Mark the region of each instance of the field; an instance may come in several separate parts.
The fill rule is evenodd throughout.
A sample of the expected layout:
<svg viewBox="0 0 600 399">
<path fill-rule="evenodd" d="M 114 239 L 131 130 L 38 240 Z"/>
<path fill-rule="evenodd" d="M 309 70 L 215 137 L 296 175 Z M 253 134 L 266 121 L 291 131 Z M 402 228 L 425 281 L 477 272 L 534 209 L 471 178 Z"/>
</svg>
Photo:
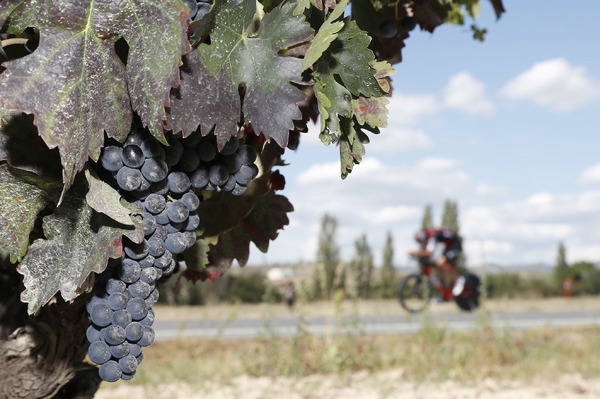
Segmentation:
<svg viewBox="0 0 600 399">
<path fill-rule="evenodd" d="M 598 298 L 568 299 L 487 302 L 480 314 L 480 322 L 471 331 L 453 332 L 433 323 L 426 324 L 416 335 L 362 335 L 358 324 L 352 330 L 340 329 L 324 337 L 313 336 L 301 330 L 296 338 L 278 338 L 266 330 L 260 338 L 241 340 L 180 340 L 156 342 L 144 351 L 146 357 L 133 381 L 102 385 L 98 398 L 260 398 L 533 398 L 600 398 L 600 327 L 572 327 L 518 331 L 488 327 L 486 316 L 492 311 L 600 309 Z M 157 317 L 181 319 L 203 317 L 245 317 L 290 314 L 282 305 L 240 305 L 199 308 L 158 308 Z M 395 302 L 375 301 L 355 304 L 342 302 L 335 306 L 329 303 L 300 305 L 295 311 L 303 316 L 376 313 L 401 311 Z M 432 306 L 431 312 L 455 311 L 452 304 Z"/>
</svg>

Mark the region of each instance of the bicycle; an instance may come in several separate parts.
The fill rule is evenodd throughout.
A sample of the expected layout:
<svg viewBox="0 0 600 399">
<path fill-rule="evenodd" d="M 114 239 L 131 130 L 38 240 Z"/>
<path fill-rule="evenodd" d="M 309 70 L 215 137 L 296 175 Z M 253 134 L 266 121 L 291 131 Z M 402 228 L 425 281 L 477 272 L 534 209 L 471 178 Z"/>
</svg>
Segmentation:
<svg viewBox="0 0 600 399">
<path fill-rule="evenodd" d="M 440 295 L 446 300 L 453 300 L 462 311 L 471 311 L 477 308 L 479 305 L 480 289 L 479 291 L 480 281 L 478 276 L 472 273 L 463 274 L 459 278 L 464 278 L 464 288 L 459 292 L 453 295 L 454 286 L 446 287 L 441 283 L 437 288 L 432 282 L 432 276 L 437 273 L 435 265 L 429 262 L 419 262 L 420 269 L 419 272 L 412 273 L 403 278 L 398 285 L 397 290 L 397 295 L 400 303 L 403 308 L 412 313 L 419 313 L 425 309 L 434 296 Z"/>
</svg>

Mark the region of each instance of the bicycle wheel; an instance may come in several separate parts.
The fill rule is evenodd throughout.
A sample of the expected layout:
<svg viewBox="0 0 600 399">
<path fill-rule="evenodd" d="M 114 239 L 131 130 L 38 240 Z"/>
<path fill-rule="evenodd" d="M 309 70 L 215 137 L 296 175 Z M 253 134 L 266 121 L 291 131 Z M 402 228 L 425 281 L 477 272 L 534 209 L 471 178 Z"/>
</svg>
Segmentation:
<svg viewBox="0 0 600 399">
<path fill-rule="evenodd" d="M 400 304 L 406 310 L 412 313 L 419 313 L 427 306 L 433 295 L 435 289 L 429 281 L 426 276 L 417 273 L 413 273 L 404 278 L 398 285 L 397 293 Z"/>
<path fill-rule="evenodd" d="M 466 311 L 472 311 L 479 306 L 480 288 L 480 280 L 478 276 L 470 273 L 465 275 L 466 280 L 465 284 L 465 288 L 462 294 L 455 298 L 455 302 L 461 310 Z"/>
</svg>

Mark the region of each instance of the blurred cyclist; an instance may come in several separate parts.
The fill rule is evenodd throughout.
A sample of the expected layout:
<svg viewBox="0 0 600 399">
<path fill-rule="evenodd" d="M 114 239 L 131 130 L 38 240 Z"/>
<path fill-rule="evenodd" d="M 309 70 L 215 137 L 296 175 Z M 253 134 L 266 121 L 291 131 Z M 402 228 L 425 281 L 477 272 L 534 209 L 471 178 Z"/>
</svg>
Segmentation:
<svg viewBox="0 0 600 399">
<path fill-rule="evenodd" d="M 462 252 L 462 238 L 453 231 L 442 227 L 438 229 L 423 229 L 416 233 L 415 239 L 420 245 L 420 249 L 416 251 L 409 251 L 408 254 L 425 260 L 428 258 L 434 262 L 438 269 L 438 276 L 431 275 L 431 282 L 438 288 L 442 287 L 445 279 L 445 274 L 447 274 L 450 282 L 449 286 L 454 288 L 452 290 L 452 295 L 457 296 L 463 291 L 465 282 L 463 277 L 459 278 L 457 267 L 455 263 L 457 258 Z M 452 298 L 444 298 L 447 300 Z"/>
</svg>

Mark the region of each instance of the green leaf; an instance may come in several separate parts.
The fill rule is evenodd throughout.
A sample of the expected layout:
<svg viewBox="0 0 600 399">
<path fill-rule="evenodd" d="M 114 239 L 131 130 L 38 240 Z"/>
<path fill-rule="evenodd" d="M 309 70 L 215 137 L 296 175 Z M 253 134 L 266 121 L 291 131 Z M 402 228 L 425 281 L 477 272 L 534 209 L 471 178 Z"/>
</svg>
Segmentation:
<svg viewBox="0 0 600 399">
<path fill-rule="evenodd" d="M 301 60 L 295 57 L 285 57 L 278 55 L 280 51 L 304 42 L 312 35 L 313 31 L 302 15 L 293 16 L 295 5 L 291 3 L 285 3 L 266 14 L 261 21 L 257 30 L 253 30 L 257 2 L 244 0 L 241 4 L 227 3 L 215 17 L 215 27 L 211 35 L 211 45 L 201 44 L 198 49 L 206 69 L 215 77 L 224 72 L 236 87 L 240 86 L 244 87 L 243 112 L 245 122 L 251 123 L 257 132 L 262 132 L 267 139 L 271 138 L 284 148 L 287 144 L 289 131 L 294 129 L 294 121 L 302 118 L 301 112 L 296 104 L 305 98 L 304 94 L 290 83 L 302 84 Z M 221 149 L 225 142 L 219 141 Z"/>
<path fill-rule="evenodd" d="M 354 116 L 357 122 L 361 125 L 367 124 L 373 128 L 381 127 L 383 128 L 387 127 L 387 119 L 388 111 L 386 107 L 389 101 L 386 97 L 366 97 L 360 96 L 357 98 L 353 98 L 352 103 Z M 390 89 L 389 83 L 386 78 L 392 75 L 395 71 L 387 61 L 373 62 L 371 64 L 376 70 L 375 76 L 380 86 L 384 92 L 388 93 Z"/>
<path fill-rule="evenodd" d="M 325 74 L 315 71 L 314 76 L 315 82 L 314 87 L 314 91 L 318 101 L 318 105 L 321 116 L 321 132 L 325 132 L 326 136 L 331 136 L 330 142 L 334 138 L 342 134 L 339 117 L 341 116 L 351 118 L 352 116 L 352 97 L 350 91 L 339 83 L 332 74 Z"/>
<path fill-rule="evenodd" d="M 97 161 L 104 139 L 104 134 L 122 141 L 129 131 L 132 119 L 132 107 L 156 137 L 162 139 L 162 124 L 165 117 L 164 107 L 168 105 L 170 88 L 179 84 L 178 70 L 182 54 L 188 50 L 189 45 L 185 31 L 185 7 L 180 0 L 143 0 L 132 2 L 106 2 L 83 0 L 54 0 L 50 2 L 40 2 L 36 0 L 23 0 L 9 14 L 9 32 L 18 32 L 29 26 L 39 27 L 41 43 L 33 54 L 17 60 L 5 63 L 7 70 L 0 75 L 0 105 L 5 109 L 33 113 L 41 136 L 50 148 L 58 147 L 64 169 L 63 178 L 66 190 L 89 157 Z M 126 67 L 115 52 L 115 43 L 121 36 L 127 40 L 129 48 Z"/>
<path fill-rule="evenodd" d="M 208 255 L 210 250 L 209 241 L 201 238 L 198 238 L 195 243 L 190 249 L 186 250 L 183 254 L 184 259 L 187 268 L 197 270 L 202 270 L 208 267 L 209 263 L 209 257 Z"/>
<path fill-rule="evenodd" d="M 21 301 L 28 303 L 28 312 L 32 314 L 45 304 L 59 291 L 64 299 L 68 301 L 72 300 L 79 294 L 78 289 L 85 281 L 91 272 L 101 273 L 105 268 L 109 257 L 116 258 L 122 254 L 122 245 L 121 238 L 126 229 L 106 216 L 93 210 L 84 199 L 84 188 L 75 185 L 66 195 L 61 206 L 43 219 L 43 230 L 47 239 L 38 239 L 33 242 L 17 270 L 24 276 L 25 291 L 21 295 Z"/>
<path fill-rule="evenodd" d="M 34 184 L 26 181 L 13 174 L 7 165 L 0 165 L 0 247 L 7 250 L 10 255 L 10 261 L 14 263 L 21 260 L 25 254 L 29 245 L 29 236 L 34 226 L 38 213 L 50 203 L 50 197 L 46 191 Z"/>
<path fill-rule="evenodd" d="M 102 213 L 121 224 L 134 227 L 136 223 L 130 218 L 131 211 L 121 203 L 121 196 L 116 190 L 106 183 L 98 178 L 96 174 L 86 170 L 85 175 L 88 182 L 89 190 L 86 195 L 86 200 L 88 205 L 98 212 Z"/>
<path fill-rule="evenodd" d="M 352 120 L 343 118 L 341 122 L 343 134 L 341 135 L 339 143 L 340 147 L 341 175 L 342 179 L 345 179 L 352 170 L 355 164 L 360 163 L 365 153 L 365 147 L 359 139 L 358 135 Z"/>
<path fill-rule="evenodd" d="M 367 34 L 358 27 L 354 21 L 346 19 L 343 29 L 339 32 L 337 37 L 314 65 L 314 71 L 321 76 L 329 75 L 334 76 L 338 76 L 343 84 L 353 95 L 357 96 L 362 95 L 368 97 L 374 97 L 381 96 L 383 93 L 375 77 L 375 71 L 370 64 L 374 59 L 374 54 L 368 47 L 371 39 Z"/>
<path fill-rule="evenodd" d="M 329 47 L 331 43 L 338 37 L 338 33 L 344 26 L 344 22 L 340 21 L 334 22 L 342 16 L 345 9 L 348 4 L 348 0 L 342 0 L 321 26 L 318 31 L 305 55 L 302 65 L 302 72 L 312 67 L 314 63 L 318 60 Z"/>
<path fill-rule="evenodd" d="M 374 128 L 378 127 L 387 128 L 388 111 L 386 107 L 389 101 L 386 97 L 374 97 L 368 98 L 364 97 L 360 97 L 352 100 L 353 110 L 354 115 L 358 123 L 361 125 L 367 124 Z"/>
<path fill-rule="evenodd" d="M 19 4 L 23 2 L 23 0 L 3 0 L 0 5 L 0 29 L 1 31 L 7 19 L 13 11 Z"/>
<path fill-rule="evenodd" d="M 200 54 L 194 51 L 183 57 L 184 62 L 181 71 L 181 87 L 172 90 L 171 101 L 166 127 L 175 132 L 182 131 L 185 137 L 202 125 L 202 133 L 206 134 L 213 129 L 218 141 L 222 145 L 238 132 L 238 123 L 240 119 L 241 99 L 238 89 L 223 70 L 215 77 L 207 71 L 201 61 Z"/>
</svg>

